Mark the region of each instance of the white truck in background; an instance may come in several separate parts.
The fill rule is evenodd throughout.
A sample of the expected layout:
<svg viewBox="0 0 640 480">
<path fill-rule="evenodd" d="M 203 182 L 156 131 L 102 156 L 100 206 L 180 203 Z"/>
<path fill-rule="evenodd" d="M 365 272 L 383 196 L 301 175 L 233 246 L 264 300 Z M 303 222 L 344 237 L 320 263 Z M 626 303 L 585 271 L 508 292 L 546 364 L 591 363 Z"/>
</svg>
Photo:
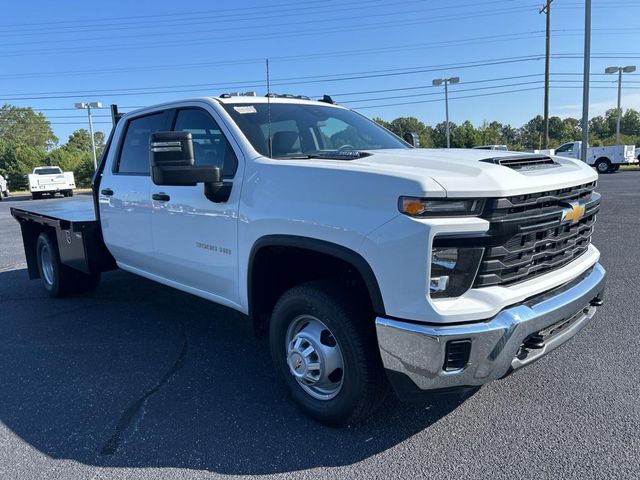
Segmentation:
<svg viewBox="0 0 640 480">
<path fill-rule="evenodd" d="M 3 198 L 8 197 L 9 193 L 8 186 L 6 179 L 1 175 L 0 176 L 0 202 L 1 200 L 2 202 Z"/>
<path fill-rule="evenodd" d="M 638 162 L 635 153 L 635 145 L 614 145 L 616 146 L 593 147 L 588 147 L 586 161 L 588 165 L 595 167 L 599 173 L 608 173 L 616 171 L 623 165 L 630 165 Z M 555 149 L 555 155 L 578 159 L 581 158 L 582 141 L 575 141 L 566 143 Z"/>
<path fill-rule="evenodd" d="M 57 166 L 34 167 L 33 173 L 28 175 L 29 187 L 33 200 L 38 199 L 47 194 L 53 196 L 57 193 L 60 193 L 67 197 L 73 196 L 73 190 L 75 187 L 75 181 L 73 172 L 63 172 L 61 168 Z"/>
</svg>

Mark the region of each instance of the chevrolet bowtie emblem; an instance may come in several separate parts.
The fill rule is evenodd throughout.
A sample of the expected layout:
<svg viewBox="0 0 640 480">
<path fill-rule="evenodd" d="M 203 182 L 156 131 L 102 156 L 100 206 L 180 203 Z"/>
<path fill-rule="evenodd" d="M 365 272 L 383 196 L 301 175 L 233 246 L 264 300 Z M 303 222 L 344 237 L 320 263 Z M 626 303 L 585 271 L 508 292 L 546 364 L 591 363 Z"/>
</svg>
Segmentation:
<svg viewBox="0 0 640 480">
<path fill-rule="evenodd" d="M 575 200 L 574 202 L 569 202 L 569 207 L 563 209 L 561 223 L 569 222 L 573 224 L 577 223 L 585 214 L 585 206 Z"/>
</svg>

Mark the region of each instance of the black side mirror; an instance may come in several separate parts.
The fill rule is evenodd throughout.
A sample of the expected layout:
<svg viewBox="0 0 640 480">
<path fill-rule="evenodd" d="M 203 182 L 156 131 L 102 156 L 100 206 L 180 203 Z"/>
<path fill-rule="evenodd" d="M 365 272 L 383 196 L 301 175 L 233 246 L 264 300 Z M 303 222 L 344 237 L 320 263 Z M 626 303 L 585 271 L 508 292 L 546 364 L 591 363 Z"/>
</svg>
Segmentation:
<svg viewBox="0 0 640 480">
<path fill-rule="evenodd" d="M 403 135 L 403 139 L 408 143 L 414 147 L 419 149 L 420 145 L 419 135 L 415 133 L 411 132 L 408 132 Z"/>
<path fill-rule="evenodd" d="M 221 201 L 217 198 L 217 193 L 223 189 L 222 175 L 219 166 L 196 166 L 195 162 L 192 136 L 191 132 L 155 132 L 150 137 L 150 161 L 152 181 L 157 185 L 184 186 L 194 186 L 200 183 L 204 183 L 206 197 L 213 201 Z"/>
</svg>

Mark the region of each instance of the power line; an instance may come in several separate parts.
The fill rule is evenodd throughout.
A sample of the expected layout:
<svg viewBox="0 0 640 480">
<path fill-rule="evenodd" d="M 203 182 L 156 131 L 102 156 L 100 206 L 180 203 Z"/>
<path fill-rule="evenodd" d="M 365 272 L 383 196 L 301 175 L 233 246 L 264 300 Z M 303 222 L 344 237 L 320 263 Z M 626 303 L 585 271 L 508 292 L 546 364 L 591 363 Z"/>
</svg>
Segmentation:
<svg viewBox="0 0 640 480">
<path fill-rule="evenodd" d="M 43 49 L 6 52 L 0 53 L 0 57 L 6 57 L 50 54 L 91 52 L 139 49 L 162 47 L 175 47 L 208 44 L 213 42 L 217 44 L 224 43 L 234 43 L 257 40 L 318 35 L 317 31 L 308 28 L 303 30 L 297 30 L 267 34 L 263 34 L 247 36 L 219 37 L 208 37 L 195 40 L 159 42 L 160 43 L 113 44 L 96 47 L 73 47 L 44 50 Z M 506 9 L 496 10 L 489 12 L 484 11 L 466 15 L 446 15 L 438 17 L 429 16 L 407 20 L 386 21 L 354 26 L 353 24 L 336 27 L 325 28 L 321 31 L 323 35 L 334 33 L 344 33 L 346 28 L 351 32 L 393 26 L 421 25 L 436 22 L 440 23 L 444 20 L 459 20 L 488 17 L 494 17 L 501 14 L 518 12 L 531 9 L 528 7 L 514 7 Z"/>
<path fill-rule="evenodd" d="M 233 26 L 223 27 L 216 26 L 214 30 L 216 33 L 229 31 L 236 32 L 243 30 L 274 29 L 291 25 L 291 21 L 280 23 L 264 22 L 271 18 L 280 18 L 299 15 L 291 12 L 253 18 L 241 17 L 243 22 L 254 19 L 258 19 L 263 23 L 259 25 L 238 25 L 236 22 Z M 33 41 L 8 43 L 4 41 L 1 47 L 58 43 L 68 43 L 114 40 L 113 30 L 129 29 L 125 27 L 117 27 L 103 30 L 113 34 L 108 36 L 98 37 L 87 37 L 56 39 L 49 38 Z M 425 12 L 421 9 L 410 11 L 404 10 L 400 11 L 384 12 L 359 15 L 359 19 L 383 17 L 398 15 L 407 15 Z M 117 35 L 117 40 L 156 37 L 167 37 L 167 31 Z M 211 28 L 197 30 L 179 31 L 174 30 L 175 25 L 169 25 L 172 29 L 171 36 L 182 36 L 186 34 L 213 33 Z M 355 7 L 345 8 L 318 13 L 323 16 L 329 14 L 334 16 L 338 13 L 344 11 L 361 10 L 363 6 L 359 5 Z M 183 26 L 206 25 L 211 25 L 211 19 L 202 21 L 193 21 L 183 24 Z M 397 3 L 402 4 L 418 3 L 422 0 L 410 0 Z M 86 33 L 93 33 L 102 29 L 86 30 Z M 6 37 L 8 34 L 0 34 L 0 37 Z M 135 27 L 138 32 L 141 27 Z M 389 6 L 382 3 L 380 6 Z M 214 15 L 213 19 L 217 19 Z"/>
<path fill-rule="evenodd" d="M 376 70 L 320 76 L 315 75 L 298 77 L 291 77 L 276 79 L 272 84 L 278 86 L 290 86 L 294 85 L 336 82 L 374 78 L 382 78 L 396 76 L 417 74 L 444 70 L 452 68 L 464 69 L 488 66 L 536 61 L 540 59 L 542 55 L 529 55 L 531 56 L 513 57 L 468 63 L 458 63 L 429 66 Z M 42 92 L 36 92 L 8 95 L 1 99 L 4 101 L 75 98 L 79 95 L 93 95 L 105 97 L 114 97 L 138 95 L 150 95 L 170 93 L 181 93 L 210 91 L 215 88 L 221 90 L 261 87 L 263 83 L 262 79 L 247 81 L 247 83 L 233 82 L 224 86 L 205 83 L 201 84 L 143 87 L 100 91 L 88 90 L 80 91 Z M 579 54 L 559 54 L 552 57 L 560 59 L 581 59 Z M 614 58 L 603 56 L 599 58 Z M 632 58 L 628 56 L 624 58 Z"/>
<path fill-rule="evenodd" d="M 468 44 L 487 44 L 508 39 L 517 40 L 526 40 L 537 37 L 544 30 L 535 30 L 533 31 L 475 37 L 429 43 L 400 45 L 369 49 L 345 50 L 337 52 L 318 52 L 311 54 L 276 56 L 270 56 L 271 60 L 280 62 L 297 61 L 307 59 L 329 58 L 344 57 L 417 50 L 462 46 Z M 214 62 L 202 62 L 190 63 L 140 66 L 132 67 L 103 68 L 92 70 L 74 70 L 25 73 L 10 73 L 0 74 L 0 78 L 40 78 L 48 76 L 103 75 L 111 73 L 120 74 L 126 74 L 138 71 L 155 71 L 197 68 L 204 68 L 214 66 L 223 66 L 257 64 L 263 64 L 264 58 L 247 58 L 235 60 Z M 570 32 L 574 31 L 581 36 L 580 29 L 562 29 L 557 31 L 556 36 L 572 36 Z M 598 29 L 608 35 L 615 34 L 626 34 L 626 32 L 612 31 L 608 29 Z"/>
<path fill-rule="evenodd" d="M 330 58 L 334 57 L 382 53 L 387 52 L 408 51 L 415 49 L 453 46 L 471 43 L 476 44 L 485 40 L 502 40 L 534 34 L 543 33 L 541 29 L 536 31 L 520 32 L 513 34 L 502 34 L 465 38 L 461 39 L 427 43 L 399 45 L 388 47 L 327 52 L 318 52 L 307 54 L 276 56 L 270 56 L 270 60 L 281 61 L 294 61 L 305 59 Z M 128 73 L 136 71 L 145 71 L 165 69 L 183 69 L 191 67 L 200 67 L 234 65 L 242 64 L 263 63 L 264 58 L 248 58 L 229 61 L 189 63 L 141 66 L 136 68 L 132 67 L 120 67 L 112 69 L 105 69 L 66 71 L 40 72 L 30 73 L 9 73 L 0 75 L 0 78 L 24 78 L 48 76 L 56 76 L 68 74 L 77 75 L 85 75 L 95 73 L 113 72 L 118 73 Z"/>
<path fill-rule="evenodd" d="M 186 15 L 199 15 L 211 13 L 217 13 L 220 17 L 218 18 L 223 18 L 225 14 L 221 14 L 219 10 L 203 10 L 187 12 L 183 11 L 163 14 L 155 14 L 131 16 L 119 17 L 109 17 L 97 20 L 94 18 L 76 19 L 50 22 L 39 22 L 6 24 L 0 25 L 1 28 L 15 28 L 29 26 L 61 24 L 71 23 L 70 27 L 75 27 L 79 23 L 92 23 L 110 21 L 128 20 L 136 18 L 144 19 L 169 17 L 173 18 Z M 268 10 L 279 7 L 287 7 L 287 9 L 291 9 L 292 2 L 285 2 L 287 3 L 272 4 L 267 7 L 262 8 L 258 7 L 245 7 L 233 8 L 237 12 L 246 10 L 259 11 L 263 9 Z M 304 1 L 296 2 L 295 5 L 314 5 L 310 8 L 317 8 L 317 2 L 314 0 Z M 332 3 L 340 0 L 325 0 L 324 3 Z M 382 0 L 373 0 L 376 1 L 384 1 Z"/>
<path fill-rule="evenodd" d="M 361 11 L 365 8 L 377 8 L 418 3 L 425 4 L 424 0 L 409 0 L 392 2 L 381 0 L 372 0 L 344 3 L 334 6 L 325 4 L 340 0 L 328 0 L 323 3 L 321 10 L 316 2 L 306 2 L 314 5 L 306 7 L 301 7 L 297 3 L 295 8 L 289 5 L 286 9 L 280 10 L 269 7 L 265 9 L 267 14 L 261 12 L 259 7 L 254 8 L 250 13 L 237 13 L 237 8 L 235 13 L 222 13 L 218 11 L 182 12 L 170 15 L 161 15 L 161 17 L 171 17 L 165 20 L 148 20 L 155 15 L 140 17 L 125 17 L 120 19 L 144 18 L 144 20 L 124 22 L 120 21 L 113 23 L 97 23 L 94 18 L 92 24 L 86 24 L 90 21 L 74 21 L 73 25 L 54 27 L 49 26 L 38 29 L 26 29 L 22 28 L 18 31 L 0 34 L 0 36 L 22 36 L 40 32 L 49 34 L 64 33 L 92 33 L 98 31 L 107 31 L 137 29 L 141 27 L 154 28 L 211 24 L 211 20 L 217 21 L 235 19 L 239 21 L 247 21 L 258 20 L 263 23 L 266 19 L 291 16 L 310 15 L 306 11 L 311 10 L 314 15 L 313 20 L 317 20 L 317 15 L 329 14 L 335 19 L 336 15 L 344 11 L 357 10 Z M 444 7 L 428 7 L 429 11 L 451 10 L 469 6 L 477 6 L 477 2 L 468 2 L 463 4 L 451 5 Z M 504 0 L 483 1 L 483 5 L 500 3 L 504 3 Z M 179 18 L 185 15 L 196 18 Z M 108 19 L 102 19 L 97 22 L 111 21 Z M 85 24 L 79 27 L 78 23 Z"/>
<path fill-rule="evenodd" d="M 460 96 L 450 97 L 449 100 L 465 99 L 516 93 L 539 90 L 543 89 L 545 87 L 535 87 L 509 90 L 497 92 L 491 92 L 479 94 Z M 420 100 L 408 102 L 403 102 L 384 104 L 349 107 L 355 110 L 360 110 L 374 108 L 381 108 L 393 106 L 414 105 L 414 104 L 433 103 L 444 101 L 441 97 L 440 99 Z M 85 121 L 80 120 L 76 122 L 48 122 L 52 125 L 83 125 Z M 581 85 L 571 86 L 556 86 L 552 85 L 551 88 L 570 89 L 581 89 Z M 111 125 L 111 122 L 98 121 L 93 123 L 97 124 L 106 124 Z M 632 89 L 640 89 L 640 87 L 628 87 Z M 607 87 L 596 87 L 591 88 L 609 88 Z"/>
</svg>

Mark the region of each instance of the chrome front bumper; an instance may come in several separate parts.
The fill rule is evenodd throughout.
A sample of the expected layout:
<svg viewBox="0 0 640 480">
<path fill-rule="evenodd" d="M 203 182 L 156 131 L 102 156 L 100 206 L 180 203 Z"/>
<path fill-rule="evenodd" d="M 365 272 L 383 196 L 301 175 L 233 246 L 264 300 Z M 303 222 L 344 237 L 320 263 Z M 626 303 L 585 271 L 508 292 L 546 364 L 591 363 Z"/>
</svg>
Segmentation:
<svg viewBox="0 0 640 480">
<path fill-rule="evenodd" d="M 436 390 L 477 386 L 499 378 L 536 360 L 566 342 L 589 323 L 603 297 L 606 273 L 598 262 L 589 273 L 565 286 L 506 309 L 490 320 L 474 323 L 451 325 L 427 325 L 383 318 L 376 318 L 377 337 L 383 363 L 396 390 L 401 383 L 404 390 L 408 384 L 418 390 Z M 470 340 L 471 344 L 468 359 L 465 366 L 456 370 L 445 370 L 447 343 L 453 340 Z M 555 330 L 542 344 L 533 349 L 523 347 L 523 342 L 542 331 L 546 333 Z M 412 381 L 398 382 L 401 376 Z"/>
</svg>

